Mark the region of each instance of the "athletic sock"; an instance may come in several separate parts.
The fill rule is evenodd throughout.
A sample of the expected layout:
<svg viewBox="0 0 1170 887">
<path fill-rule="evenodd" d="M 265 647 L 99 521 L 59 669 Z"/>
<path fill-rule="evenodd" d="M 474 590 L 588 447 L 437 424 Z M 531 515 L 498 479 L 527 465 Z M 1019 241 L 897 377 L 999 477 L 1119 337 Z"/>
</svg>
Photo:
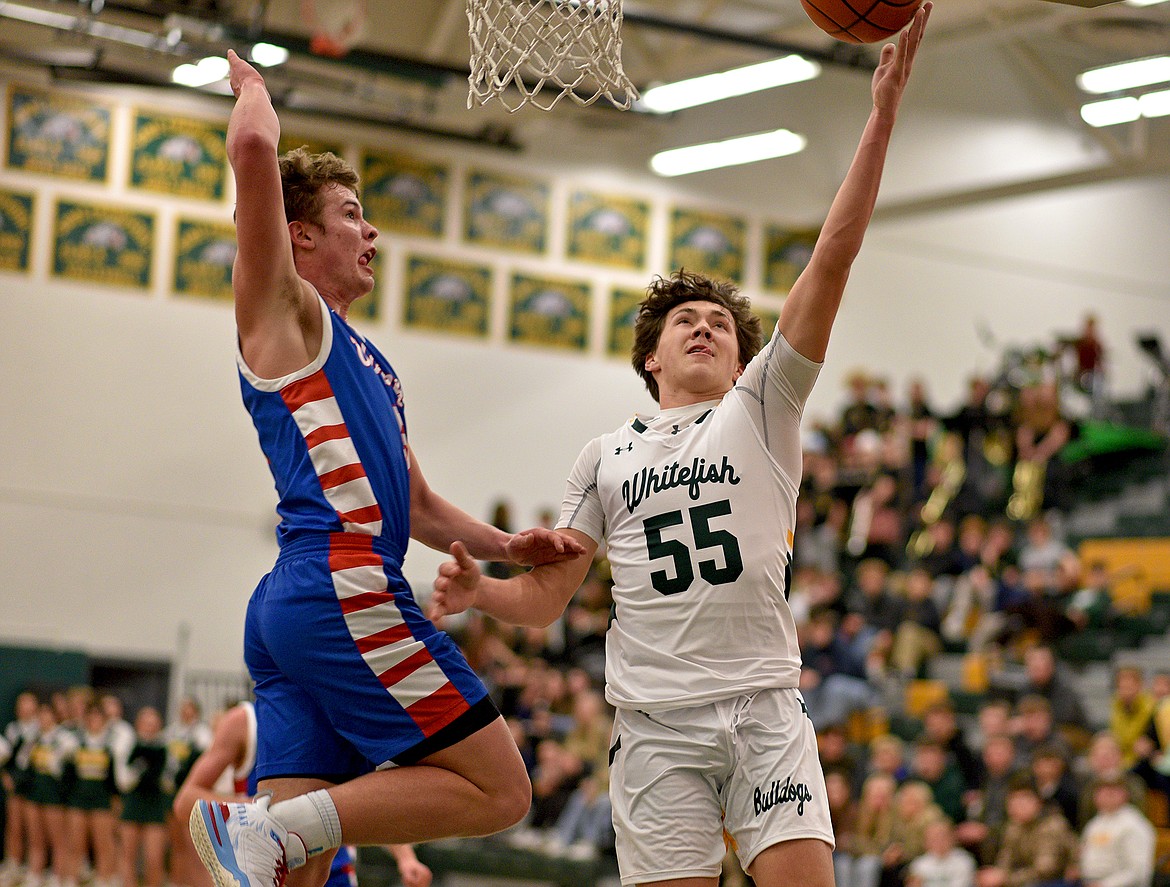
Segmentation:
<svg viewBox="0 0 1170 887">
<path fill-rule="evenodd" d="M 296 868 L 308 858 L 312 858 L 328 850 L 338 848 L 342 842 L 340 821 L 334 804 L 327 790 L 321 789 L 273 804 L 269 811 L 289 831 L 290 843 L 299 842 L 301 847 L 286 848 L 287 861 L 290 868 Z"/>
</svg>

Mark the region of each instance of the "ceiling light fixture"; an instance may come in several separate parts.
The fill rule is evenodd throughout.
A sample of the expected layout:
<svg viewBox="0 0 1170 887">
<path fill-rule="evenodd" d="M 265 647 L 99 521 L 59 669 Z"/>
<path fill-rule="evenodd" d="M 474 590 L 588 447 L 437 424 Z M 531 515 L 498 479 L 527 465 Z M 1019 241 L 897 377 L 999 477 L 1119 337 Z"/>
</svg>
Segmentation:
<svg viewBox="0 0 1170 887">
<path fill-rule="evenodd" d="M 640 110 L 662 114 L 721 100 L 812 79 L 820 75 L 821 65 L 794 53 L 781 58 L 654 87 L 646 91 L 634 106 Z"/>
<path fill-rule="evenodd" d="M 1129 61 L 1088 70 L 1077 76 L 1077 84 L 1083 91 L 1095 94 L 1103 94 L 1170 81 L 1170 56 L 1163 55 Z"/>
<path fill-rule="evenodd" d="M 1097 128 L 1135 121 L 1141 117 L 1140 105 L 1137 97 L 1124 97 L 1090 103 L 1083 105 L 1080 112 L 1083 120 L 1091 126 Z"/>
<path fill-rule="evenodd" d="M 1142 7 L 1156 5 L 1167 1 L 1165 0 L 1125 0 L 1125 5 L 1137 7 Z"/>
<path fill-rule="evenodd" d="M 1137 97 L 1125 97 L 1105 100 L 1086 104 L 1081 109 L 1082 119 L 1091 126 L 1100 127 L 1132 122 L 1142 118 L 1150 118 L 1170 116 L 1170 90 L 1162 90 Z"/>
<path fill-rule="evenodd" d="M 262 67 L 271 67 L 283 64 L 288 60 L 290 53 L 288 49 L 271 43 L 260 42 L 253 45 L 249 53 L 251 60 Z"/>
<path fill-rule="evenodd" d="M 213 56 L 204 58 L 196 64 L 181 64 L 172 71 L 172 81 L 181 85 L 196 88 L 209 85 L 227 77 L 230 67 L 226 58 Z"/>
<path fill-rule="evenodd" d="M 654 155 L 650 162 L 651 169 L 660 176 L 670 177 L 791 155 L 800 152 L 807 144 L 807 137 L 785 129 L 771 131 L 714 142 L 667 150 Z"/>
</svg>

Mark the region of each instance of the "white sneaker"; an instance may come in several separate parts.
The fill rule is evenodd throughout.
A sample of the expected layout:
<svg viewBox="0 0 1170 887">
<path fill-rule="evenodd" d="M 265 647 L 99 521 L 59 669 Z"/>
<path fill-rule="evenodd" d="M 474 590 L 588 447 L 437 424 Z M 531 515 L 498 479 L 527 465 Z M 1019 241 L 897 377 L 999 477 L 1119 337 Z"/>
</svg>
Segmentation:
<svg viewBox="0 0 1170 887">
<path fill-rule="evenodd" d="M 288 872 L 285 849 L 288 842 L 288 832 L 267 812 L 271 797 L 266 795 L 250 803 L 197 801 L 190 817 L 189 827 L 197 853 L 212 876 L 217 887 L 282 887 Z"/>
</svg>

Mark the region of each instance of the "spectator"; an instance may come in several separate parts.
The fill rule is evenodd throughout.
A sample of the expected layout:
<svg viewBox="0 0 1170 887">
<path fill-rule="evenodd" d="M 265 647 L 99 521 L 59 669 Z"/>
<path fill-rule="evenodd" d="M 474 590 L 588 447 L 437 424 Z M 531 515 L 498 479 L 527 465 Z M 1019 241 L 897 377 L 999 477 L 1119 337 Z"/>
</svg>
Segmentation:
<svg viewBox="0 0 1170 887">
<path fill-rule="evenodd" d="M 1113 604 L 1112 579 L 1107 563 L 1101 561 L 1094 561 L 1088 567 L 1084 580 L 1079 587 L 1068 599 L 1065 609 L 1065 614 L 1078 632 L 1101 630 L 1110 625 L 1117 614 Z"/>
<path fill-rule="evenodd" d="M 1091 414 L 1093 418 L 1102 418 L 1107 397 L 1106 372 L 1106 356 L 1104 346 L 1099 336 L 1096 315 L 1086 314 L 1081 331 L 1071 344 L 1075 359 L 1075 365 L 1073 373 L 1074 382 L 1078 390 L 1089 395 L 1091 402 Z"/>
<path fill-rule="evenodd" d="M 906 432 L 910 445 L 911 491 L 913 501 L 917 502 L 925 500 L 929 492 L 927 485 L 927 471 L 930 461 L 932 444 L 940 426 L 928 401 L 925 384 L 921 378 L 915 378 L 910 381 L 908 389 L 908 402 L 905 414 Z"/>
<path fill-rule="evenodd" d="M 1119 776 L 1098 778 L 1093 789 L 1097 813 L 1087 824 L 1081 837 L 1079 866 L 1082 886 L 1087 887 L 1149 887 L 1154 872 L 1155 830 L 1144 814 L 1130 803 L 1125 780 Z"/>
<path fill-rule="evenodd" d="M 1022 519 L 1031 518 L 1039 509 L 1054 508 L 1064 510 L 1072 505 L 1070 493 L 1072 474 L 1067 464 L 1056 457 L 1062 448 L 1078 436 L 1077 426 L 1062 414 L 1057 383 L 1047 381 L 1021 390 L 1016 434 L 1017 474 L 1021 466 L 1032 466 L 1039 474 L 1038 491 L 1040 495 L 1033 507 L 1022 507 L 1012 515 Z M 1033 491 L 1017 489 L 1017 493 L 1028 493 Z"/>
<path fill-rule="evenodd" d="M 853 712 L 868 710 L 878 702 L 877 694 L 864 678 L 864 666 L 838 631 L 836 614 L 828 608 L 821 608 L 813 612 L 808 622 L 800 628 L 800 643 L 803 666 L 800 677 L 800 687 L 809 715 L 817 729 L 845 723 Z"/>
<path fill-rule="evenodd" d="M 856 655 L 865 662 L 873 652 L 883 665 L 895 630 L 903 619 L 904 601 L 889 588 L 889 564 L 877 558 L 869 558 L 859 563 L 854 573 L 854 585 L 846 591 L 844 600 L 846 613 L 843 628 Z"/>
<path fill-rule="evenodd" d="M 932 802 L 952 821 L 960 820 L 964 814 L 963 798 L 965 790 L 962 775 L 957 765 L 949 756 L 944 746 L 928 739 L 919 739 L 914 746 L 910 769 L 910 778 L 930 788 Z"/>
<path fill-rule="evenodd" d="M 909 776 L 909 769 L 906 759 L 905 743 L 898 736 L 891 734 L 883 734 L 876 737 L 871 741 L 869 759 L 867 765 L 867 774 L 884 773 L 895 780 L 895 784 L 899 784 Z"/>
<path fill-rule="evenodd" d="M 1129 802 L 1139 809 L 1145 810 L 1147 790 L 1145 782 L 1137 775 L 1124 766 L 1120 745 L 1111 732 L 1104 730 L 1094 735 L 1087 754 L 1087 772 L 1084 776 L 1079 794 L 1078 811 L 1076 826 L 1082 829 L 1095 812 L 1094 786 L 1097 779 L 1109 779 L 1120 777 L 1125 781 L 1129 791 Z"/>
<path fill-rule="evenodd" d="M 907 870 L 906 887 L 973 887 L 976 868 L 975 859 L 964 849 L 956 847 L 954 829 L 951 823 L 943 818 L 926 825 L 924 837 L 925 841 L 925 852 L 912 860 Z"/>
<path fill-rule="evenodd" d="M 898 499 L 898 486 L 896 477 L 888 471 L 882 471 L 859 490 L 853 501 L 851 518 L 846 548 L 849 554 L 856 558 L 876 558 L 885 562 L 888 567 L 894 568 L 901 564 L 906 542 L 906 523 L 904 519 L 904 508 Z"/>
<path fill-rule="evenodd" d="M 1075 855 L 1076 835 L 1060 814 L 1045 814 L 1041 801 L 1029 777 L 1023 777 L 1012 785 L 1008 798 L 1008 823 L 995 865 L 979 870 L 976 882 L 979 887 L 1031 887 L 1044 882 L 1059 882 L 1064 876 Z"/>
<path fill-rule="evenodd" d="M 945 819 L 945 815 L 933 801 L 930 787 L 916 779 L 910 779 L 897 789 L 894 801 L 895 816 L 890 836 L 890 843 L 882 855 L 882 866 L 881 887 L 896 887 L 903 883 L 905 872 L 911 861 L 924 853 L 926 849 L 925 833 L 930 824 Z"/>
<path fill-rule="evenodd" d="M 915 567 L 906 575 L 904 591 L 905 597 L 901 620 L 895 628 L 890 655 L 890 664 L 897 674 L 906 679 L 919 677 L 927 661 L 941 653 L 941 618 L 934 596 L 933 582 L 929 573 L 923 567 Z"/>
<path fill-rule="evenodd" d="M 1016 723 L 1017 727 L 1016 742 L 1017 760 L 1023 763 L 1029 762 L 1037 750 L 1044 746 L 1054 746 L 1063 756 L 1072 757 L 1072 751 L 1070 745 L 1056 729 L 1052 719 L 1051 707 L 1046 698 L 1037 694 L 1031 694 L 1023 696 L 1017 705 Z"/>
<path fill-rule="evenodd" d="M 967 400 L 955 413 L 944 420 L 944 427 L 958 435 L 961 441 L 965 468 L 964 481 L 952 504 L 963 513 L 993 513 L 999 511 L 1005 494 L 1006 480 L 1003 468 L 1009 446 L 1004 438 L 1007 421 L 1002 413 L 990 407 L 991 386 L 986 379 L 976 376 L 969 379 Z"/>
<path fill-rule="evenodd" d="M 852 786 L 843 772 L 839 770 L 830 770 L 825 773 L 826 796 L 828 800 L 835 841 L 833 860 L 836 887 L 869 887 L 859 884 L 855 871 L 857 855 L 856 850 L 857 803 L 854 799 Z"/>
<path fill-rule="evenodd" d="M 1114 691 L 1111 702 L 1109 729 L 1116 739 L 1121 751 L 1123 765 L 1129 769 L 1137 762 L 1136 741 L 1148 731 L 1154 714 L 1154 699 L 1144 688 L 1144 671 L 1136 665 L 1121 665 L 1114 672 Z"/>
<path fill-rule="evenodd" d="M 1053 649 L 1045 644 L 1028 647 L 1024 655 L 1025 681 L 1022 692 L 1026 695 L 1040 695 L 1048 701 L 1054 722 L 1061 731 L 1084 731 L 1088 720 L 1079 692 L 1063 669 L 1059 665 Z"/>
<path fill-rule="evenodd" d="M 1033 755 L 1030 765 L 1030 769 L 1037 793 L 1045 807 L 1046 812 L 1059 812 L 1071 826 L 1077 824 L 1079 796 L 1077 783 L 1069 771 L 1068 761 L 1058 748 L 1050 746 L 1041 746 Z"/>
<path fill-rule="evenodd" d="M 969 790 L 977 787 L 982 774 L 982 767 L 978 756 L 967 743 L 960 729 L 954 707 L 949 700 L 942 700 L 929 705 L 923 713 L 922 738 L 941 745 L 956 765 L 962 777 L 964 790 Z M 953 816 L 953 821 L 959 821 Z"/>
<path fill-rule="evenodd" d="M 1025 543 L 1021 547 L 1017 558 L 1020 569 L 1025 571 L 1036 570 L 1043 574 L 1045 585 L 1050 588 L 1058 588 L 1063 583 L 1065 575 L 1079 573 L 1079 561 L 1074 551 L 1055 536 L 1052 522 L 1046 517 L 1041 516 L 1033 519 L 1027 524 Z"/>
<path fill-rule="evenodd" d="M 989 736 L 982 750 L 983 776 L 977 789 L 968 792 L 965 798 L 965 819 L 957 827 L 956 833 L 960 843 L 974 853 L 982 866 L 992 865 L 998 855 L 1007 821 L 1007 798 L 1016 772 L 1014 743 L 1005 733 Z"/>
<path fill-rule="evenodd" d="M 854 843 L 853 870 L 852 884 L 856 887 L 877 887 L 883 866 L 883 857 L 891 845 L 894 823 L 896 816 L 894 801 L 898 785 L 892 776 L 881 771 L 870 775 L 864 782 L 858 805 L 857 825 Z"/>
<path fill-rule="evenodd" d="M 850 740 L 844 725 L 828 725 L 817 733 L 818 749 L 822 770 L 827 775 L 831 773 L 839 773 L 847 782 L 851 795 L 855 797 L 859 794 L 865 771 L 861 751 Z"/>
</svg>

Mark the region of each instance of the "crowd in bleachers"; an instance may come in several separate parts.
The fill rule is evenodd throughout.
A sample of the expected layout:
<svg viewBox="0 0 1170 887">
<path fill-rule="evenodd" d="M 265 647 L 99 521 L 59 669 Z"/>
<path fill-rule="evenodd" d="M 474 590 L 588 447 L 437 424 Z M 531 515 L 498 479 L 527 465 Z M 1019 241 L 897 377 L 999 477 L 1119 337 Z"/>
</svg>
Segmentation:
<svg viewBox="0 0 1170 887">
<path fill-rule="evenodd" d="M 1061 399 L 1077 390 L 1100 412 L 1102 353 L 1076 341 L 1071 373 L 1049 354 L 1020 359 L 992 378 L 972 378 L 965 403 L 946 415 L 933 406 L 924 382 L 912 381 L 902 404 L 885 381 L 859 371 L 849 379 L 849 398 L 837 419 L 807 429 L 789 601 L 798 625 L 804 666 L 800 686 L 818 735 L 837 841 L 838 887 L 1017 887 L 1069 885 L 1148 887 L 1153 876 L 1159 836 L 1170 829 L 1170 673 L 1116 668 L 1109 718 L 1098 718 L 1085 706 L 1073 668 L 1059 657 L 1062 640 L 1101 629 L 1122 614 L 1112 587 L 1121 578 L 1104 563 L 1084 562 L 1063 537 L 1079 466 L 1059 457 L 1079 428 Z M 7 844 L 3 887 L 13 883 L 20 862 L 27 887 L 55 878 L 60 887 L 74 887 L 84 865 L 92 865 L 95 887 L 136 884 L 140 869 L 148 887 L 193 883 L 174 867 L 163 875 L 166 816 L 126 817 L 136 795 L 164 798 L 181 778 L 181 763 L 169 746 L 197 755 L 201 739 L 188 728 L 163 730 L 157 714 L 144 709 L 131 729 L 114 713 L 77 698 L 61 707 L 23 697 L 7 736 L 6 789 L 24 772 L 23 844 Z M 612 603 L 608 567 L 602 551 L 562 618 L 546 629 L 514 629 L 471 611 L 442 626 L 456 636 L 510 726 L 533 781 L 533 804 L 527 821 L 506 837 L 513 845 L 587 859 L 613 851 L 607 778 L 611 713 L 603 697 L 605 638 Z M 109 741 L 105 789 L 121 800 L 121 823 L 74 809 L 63 787 L 80 785 L 93 747 Z M 941 654 L 965 655 L 965 708 L 932 677 L 932 665 Z M 497 527 L 513 529 L 505 500 L 493 514 Z M 725 881 L 744 878 L 729 854 Z"/>
</svg>

